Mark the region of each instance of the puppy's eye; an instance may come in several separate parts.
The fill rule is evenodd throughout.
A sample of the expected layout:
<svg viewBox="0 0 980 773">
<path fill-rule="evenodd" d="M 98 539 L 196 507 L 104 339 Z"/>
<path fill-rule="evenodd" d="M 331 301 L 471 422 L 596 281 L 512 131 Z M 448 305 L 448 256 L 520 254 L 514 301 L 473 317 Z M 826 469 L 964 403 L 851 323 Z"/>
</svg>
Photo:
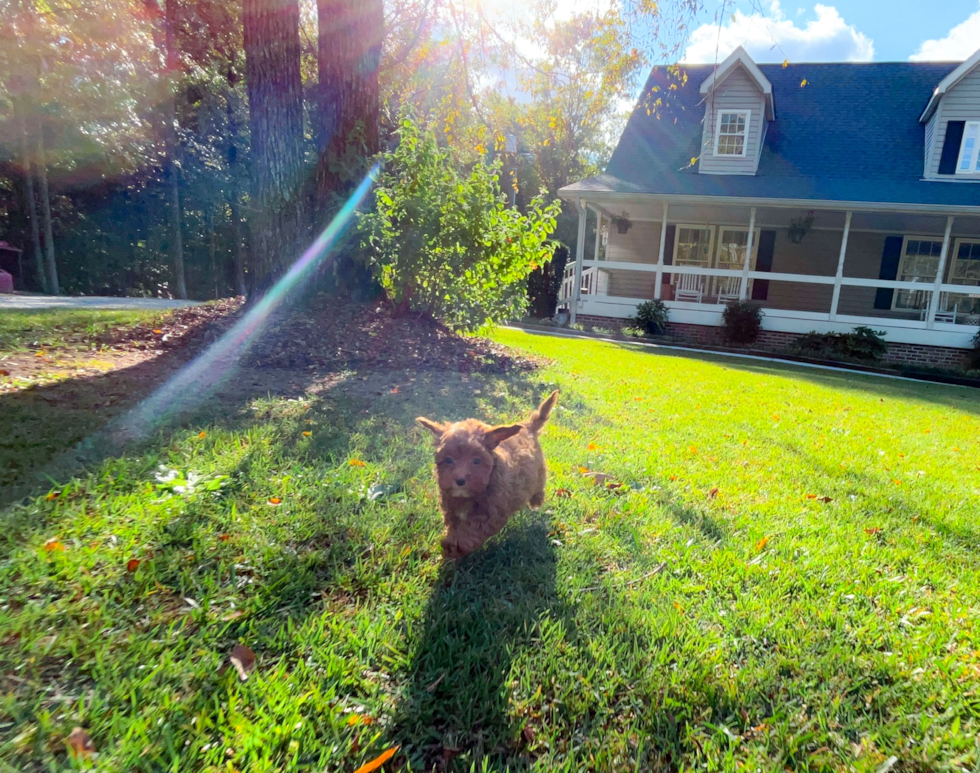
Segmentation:
<svg viewBox="0 0 980 773">
<path fill-rule="evenodd" d="M 473 460 L 473 464 L 476 465 L 482 464 L 480 458 L 474 458 Z"/>
<path fill-rule="evenodd" d="M 444 464 L 449 465 L 453 464 L 453 462 L 452 458 L 448 457 L 447 457 L 442 460 L 443 465 Z"/>
</svg>

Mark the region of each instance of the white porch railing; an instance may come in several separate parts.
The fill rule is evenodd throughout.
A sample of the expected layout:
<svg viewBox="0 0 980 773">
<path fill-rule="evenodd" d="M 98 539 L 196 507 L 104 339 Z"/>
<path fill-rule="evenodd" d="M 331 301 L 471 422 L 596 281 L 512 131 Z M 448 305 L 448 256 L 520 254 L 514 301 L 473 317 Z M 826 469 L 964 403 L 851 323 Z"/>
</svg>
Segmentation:
<svg viewBox="0 0 980 773">
<path fill-rule="evenodd" d="M 609 276 L 608 272 L 601 270 L 596 266 L 587 268 L 583 266 L 581 296 L 601 295 L 605 296 L 608 292 Z M 566 265 L 559 294 L 559 307 L 566 307 L 574 295 L 574 283 L 575 261 L 569 261 Z"/>
</svg>

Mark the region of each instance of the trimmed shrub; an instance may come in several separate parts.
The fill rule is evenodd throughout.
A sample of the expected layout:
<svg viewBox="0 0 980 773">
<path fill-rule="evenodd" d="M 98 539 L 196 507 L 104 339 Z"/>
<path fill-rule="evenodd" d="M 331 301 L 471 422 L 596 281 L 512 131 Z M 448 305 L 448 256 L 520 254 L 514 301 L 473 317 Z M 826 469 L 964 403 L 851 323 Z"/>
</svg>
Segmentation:
<svg viewBox="0 0 980 773">
<path fill-rule="evenodd" d="M 636 315 L 629 319 L 630 326 L 648 335 L 660 335 L 666 332 L 666 327 L 668 320 L 668 309 L 662 300 L 651 300 L 638 305 Z"/>
<path fill-rule="evenodd" d="M 821 334 L 812 332 L 798 338 L 790 348 L 795 352 L 811 358 L 866 362 L 879 362 L 887 351 L 887 344 L 883 338 L 885 331 L 877 331 L 865 326 L 861 326 L 848 333 L 831 333 Z"/>
<path fill-rule="evenodd" d="M 761 330 L 762 310 L 757 304 L 746 301 L 735 301 L 728 304 L 723 313 L 723 328 L 726 339 L 733 343 L 740 344 L 750 344 L 756 341 Z"/>
</svg>

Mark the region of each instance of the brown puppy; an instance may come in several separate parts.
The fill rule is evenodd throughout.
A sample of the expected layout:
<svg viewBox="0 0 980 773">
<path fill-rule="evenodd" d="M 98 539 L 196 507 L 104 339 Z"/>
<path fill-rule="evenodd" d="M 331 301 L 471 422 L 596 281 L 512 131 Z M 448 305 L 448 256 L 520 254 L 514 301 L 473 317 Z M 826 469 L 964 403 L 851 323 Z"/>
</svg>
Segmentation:
<svg viewBox="0 0 980 773">
<path fill-rule="evenodd" d="M 511 516 L 527 505 L 538 508 L 544 501 L 547 470 L 538 437 L 557 401 L 559 392 L 555 390 L 524 422 L 493 427 L 474 419 L 444 425 L 420 416 L 416 421 L 433 434 L 437 443 L 435 472 L 440 492 L 440 507 L 447 528 L 442 544 L 445 559 L 456 559 L 473 552 L 502 529 Z"/>
</svg>

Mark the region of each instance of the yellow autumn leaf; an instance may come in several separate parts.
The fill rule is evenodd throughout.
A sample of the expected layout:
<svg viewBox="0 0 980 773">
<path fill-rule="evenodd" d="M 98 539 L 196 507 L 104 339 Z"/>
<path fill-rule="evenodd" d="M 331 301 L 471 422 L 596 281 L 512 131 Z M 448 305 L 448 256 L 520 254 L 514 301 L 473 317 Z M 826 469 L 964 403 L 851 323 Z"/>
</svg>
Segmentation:
<svg viewBox="0 0 980 773">
<path fill-rule="evenodd" d="M 282 503 L 282 499 L 278 497 L 270 497 L 268 501 L 270 505 L 279 505 Z"/>
<path fill-rule="evenodd" d="M 357 458 L 349 460 L 349 465 L 353 467 L 365 467 L 367 463 Z"/>
<path fill-rule="evenodd" d="M 598 448 L 597 447 L 595 443 L 589 443 L 587 447 L 588 451 L 594 451 Z"/>
<path fill-rule="evenodd" d="M 198 439 L 203 439 L 205 438 L 207 434 L 206 431 L 201 431 L 198 436 Z"/>
<path fill-rule="evenodd" d="M 305 437 L 310 437 L 312 434 L 312 432 L 310 431 L 303 431 L 302 434 Z"/>
<path fill-rule="evenodd" d="M 756 551 L 760 551 L 764 549 L 769 541 L 769 536 L 765 536 L 756 543 L 755 547 Z"/>
<path fill-rule="evenodd" d="M 53 537 L 45 542 L 43 546 L 45 551 L 50 552 L 64 552 L 64 546 L 57 537 Z"/>
</svg>

